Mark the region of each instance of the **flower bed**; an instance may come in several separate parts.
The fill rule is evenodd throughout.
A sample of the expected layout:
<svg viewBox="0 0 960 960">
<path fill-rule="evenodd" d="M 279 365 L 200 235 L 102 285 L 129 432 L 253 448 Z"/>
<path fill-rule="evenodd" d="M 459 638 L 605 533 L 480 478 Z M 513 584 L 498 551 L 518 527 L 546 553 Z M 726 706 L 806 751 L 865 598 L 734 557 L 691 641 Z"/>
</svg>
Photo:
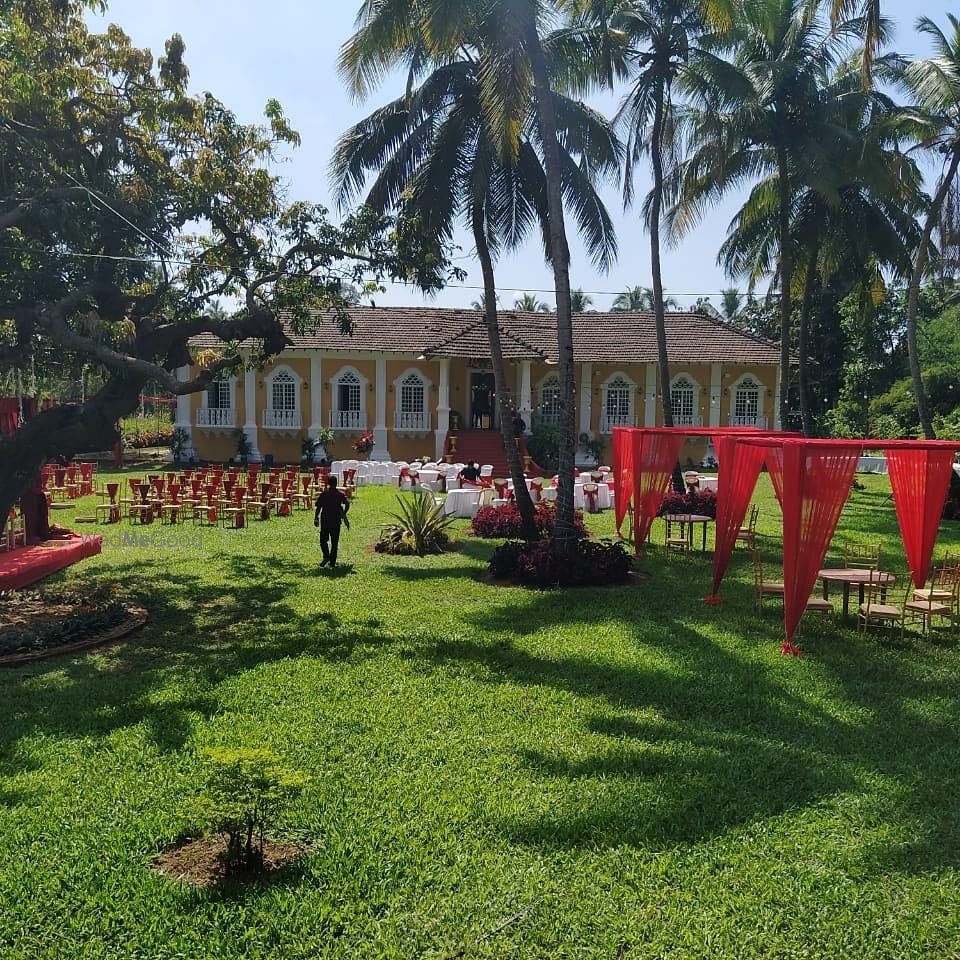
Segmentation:
<svg viewBox="0 0 960 960">
<path fill-rule="evenodd" d="M 494 578 L 528 586 L 544 588 L 583 586 L 606 586 L 626 583 L 632 567 L 632 558 L 620 541 L 603 540 L 594 542 L 579 540 L 572 555 L 560 558 L 553 553 L 551 540 L 546 539 L 535 542 L 509 541 L 496 549 L 489 563 L 489 570 Z"/>
<path fill-rule="evenodd" d="M 522 526 L 520 512 L 516 504 L 512 501 L 508 504 L 480 509 L 472 521 L 472 527 L 475 535 L 484 538 L 514 538 L 522 535 Z M 535 520 L 538 532 L 542 536 L 548 536 L 553 530 L 556 520 L 556 505 L 546 500 L 535 505 Z M 582 511 L 577 510 L 574 516 L 574 524 L 578 535 L 582 540 L 589 536 L 584 521 Z"/>
<path fill-rule="evenodd" d="M 675 492 L 668 493 L 664 498 L 658 511 L 658 516 L 663 516 L 667 514 L 695 514 L 716 519 L 716 495 L 711 489 L 692 493 L 683 494 Z"/>
</svg>

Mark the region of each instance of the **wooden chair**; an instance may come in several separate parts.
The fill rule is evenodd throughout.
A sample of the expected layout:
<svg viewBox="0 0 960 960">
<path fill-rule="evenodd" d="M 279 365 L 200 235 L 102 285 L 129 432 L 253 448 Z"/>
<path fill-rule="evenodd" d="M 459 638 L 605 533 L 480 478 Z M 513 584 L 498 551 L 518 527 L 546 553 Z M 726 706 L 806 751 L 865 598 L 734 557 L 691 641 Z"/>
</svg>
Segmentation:
<svg viewBox="0 0 960 960">
<path fill-rule="evenodd" d="M 858 631 L 865 633 L 873 626 L 891 628 L 899 624 L 903 626 L 905 603 L 909 596 L 909 588 L 904 597 L 904 602 L 899 605 L 888 602 L 883 598 L 888 587 L 878 570 L 871 568 L 868 580 L 864 589 L 864 602 L 859 605 L 857 619 Z"/>
<path fill-rule="evenodd" d="M 755 609 L 762 612 L 764 599 L 768 597 L 777 597 L 782 600 L 785 590 L 784 582 L 771 581 L 766 579 L 758 550 L 752 548 L 751 555 L 754 578 L 755 600 Z"/>
<path fill-rule="evenodd" d="M 843 568 L 876 570 L 880 567 L 880 560 L 881 548 L 879 543 L 854 543 L 844 542 Z"/>
<path fill-rule="evenodd" d="M 25 522 L 23 516 L 17 513 L 16 509 L 11 509 L 8 518 L 2 540 L 0 540 L 0 546 L 9 551 L 15 549 L 17 545 L 26 547 L 26 535 Z"/>
<path fill-rule="evenodd" d="M 667 552 L 674 551 L 681 553 L 687 553 L 690 549 L 690 542 L 687 535 L 687 531 L 682 523 L 679 525 L 680 533 L 676 535 L 673 534 L 671 521 L 665 521 L 666 525 L 665 532 L 664 548 Z"/>
<path fill-rule="evenodd" d="M 760 510 L 758 505 L 753 505 L 751 508 L 747 525 L 739 529 L 736 535 L 735 544 L 740 543 L 746 543 L 752 552 L 756 550 L 756 526 Z"/>
<path fill-rule="evenodd" d="M 909 590 L 905 599 L 901 636 L 905 631 L 907 618 L 920 623 L 923 635 L 926 636 L 932 631 L 934 619 L 945 620 L 951 632 L 955 630 L 958 620 L 958 596 L 960 596 L 960 572 L 955 568 L 946 568 L 934 587 Z"/>
</svg>

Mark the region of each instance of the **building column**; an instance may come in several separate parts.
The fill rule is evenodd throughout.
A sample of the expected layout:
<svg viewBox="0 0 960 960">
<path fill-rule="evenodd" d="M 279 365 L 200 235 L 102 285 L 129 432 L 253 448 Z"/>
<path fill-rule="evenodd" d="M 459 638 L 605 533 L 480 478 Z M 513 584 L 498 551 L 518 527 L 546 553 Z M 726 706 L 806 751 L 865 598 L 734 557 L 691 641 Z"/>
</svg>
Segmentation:
<svg viewBox="0 0 960 960">
<path fill-rule="evenodd" d="M 387 401 L 387 384 L 386 367 L 387 361 L 385 356 L 380 356 L 376 358 L 375 391 L 375 407 L 374 446 L 370 454 L 370 460 L 387 461 L 391 460 L 388 448 L 388 432 L 386 419 Z"/>
<path fill-rule="evenodd" d="M 782 371 L 779 362 L 776 368 L 776 375 L 774 395 L 773 400 L 772 421 L 774 430 L 782 430 L 782 425 L 780 415 L 781 396 L 782 386 Z"/>
<path fill-rule="evenodd" d="M 657 403 L 657 368 L 655 364 L 649 362 L 646 366 L 644 398 L 644 427 L 656 427 Z"/>
<path fill-rule="evenodd" d="M 532 403 L 531 376 L 532 363 L 528 360 L 521 360 L 520 365 L 520 384 L 519 395 L 520 399 L 519 408 L 520 415 L 527 425 L 526 435 L 531 435 L 533 427 L 532 421 L 533 417 Z"/>
<path fill-rule="evenodd" d="M 176 397 L 175 429 L 181 429 L 186 432 L 187 438 L 182 449 L 182 456 L 184 460 L 189 460 L 196 455 L 192 442 L 191 403 L 191 394 L 183 394 Z M 177 380 L 182 383 L 189 381 L 189 366 L 182 366 L 176 369 Z"/>
<path fill-rule="evenodd" d="M 722 372 L 721 365 L 716 363 L 711 365 L 711 377 L 709 395 L 709 417 L 708 426 L 715 427 L 721 425 Z"/>
<path fill-rule="evenodd" d="M 442 459 L 445 451 L 447 435 L 450 427 L 450 358 L 439 359 L 439 376 L 437 408 L 437 424 L 435 432 L 435 457 L 438 461 Z"/>
<path fill-rule="evenodd" d="M 311 356 L 310 361 L 310 423 L 308 433 L 309 437 L 315 440 L 319 432 L 323 427 L 322 410 L 322 393 L 323 389 L 322 376 L 322 364 L 319 356 Z M 315 462 L 320 458 L 325 455 L 326 451 L 321 454 L 320 449 L 315 449 L 313 458 Z"/>
<path fill-rule="evenodd" d="M 250 447 L 248 462 L 259 462 L 263 459 L 258 447 L 258 427 L 256 417 L 256 383 L 257 371 L 251 367 L 247 367 L 244 373 L 244 395 L 245 419 L 243 430 Z"/>
<path fill-rule="evenodd" d="M 592 428 L 592 363 L 586 362 L 581 364 L 580 404 L 579 417 L 579 434 L 588 434 L 592 439 L 593 433 Z"/>
</svg>

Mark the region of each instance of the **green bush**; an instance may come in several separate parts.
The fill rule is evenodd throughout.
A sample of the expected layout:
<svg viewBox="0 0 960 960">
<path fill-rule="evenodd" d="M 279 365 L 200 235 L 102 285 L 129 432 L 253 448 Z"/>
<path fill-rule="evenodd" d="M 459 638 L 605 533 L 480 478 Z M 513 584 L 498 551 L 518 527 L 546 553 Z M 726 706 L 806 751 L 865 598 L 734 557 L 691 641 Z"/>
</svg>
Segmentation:
<svg viewBox="0 0 960 960">
<path fill-rule="evenodd" d="M 532 434 L 527 439 L 526 443 L 528 452 L 537 465 L 547 472 L 554 473 L 558 468 L 560 431 L 558 427 L 547 425 L 535 424 Z"/>
<path fill-rule="evenodd" d="M 267 749 L 219 747 L 207 750 L 204 756 L 207 778 L 203 791 L 188 803 L 186 812 L 191 821 L 206 832 L 220 833 L 226 838 L 225 873 L 263 869 L 264 841 L 266 832 L 283 806 L 301 793 L 308 780 L 304 773 L 286 767 L 278 755 Z"/>
<path fill-rule="evenodd" d="M 444 552 L 449 544 L 449 537 L 446 532 L 454 518 L 443 513 L 441 505 L 435 503 L 431 495 L 420 492 L 411 497 L 397 496 L 398 510 L 387 515 L 393 522 L 384 526 L 383 531 L 375 546 L 376 552 L 393 554 L 422 556 Z"/>
</svg>

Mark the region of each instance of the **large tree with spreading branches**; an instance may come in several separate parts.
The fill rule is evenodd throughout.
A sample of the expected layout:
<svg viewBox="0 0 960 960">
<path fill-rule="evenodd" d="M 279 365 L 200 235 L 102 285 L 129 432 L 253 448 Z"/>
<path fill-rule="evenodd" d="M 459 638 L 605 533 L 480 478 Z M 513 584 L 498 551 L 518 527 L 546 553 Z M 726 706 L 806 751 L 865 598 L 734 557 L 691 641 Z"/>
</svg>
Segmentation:
<svg viewBox="0 0 960 960">
<path fill-rule="evenodd" d="M 262 361 L 285 348 L 288 332 L 306 329 L 325 307 L 349 334 L 349 305 L 358 286 L 398 277 L 432 291 L 443 285 L 449 266 L 445 253 L 411 221 L 399 221 L 363 209 L 334 226 L 321 206 L 286 202 L 283 184 L 271 170 L 278 153 L 300 142 L 277 101 L 267 102 L 263 125 L 245 125 L 213 95 L 190 95 L 182 40 L 174 35 L 157 61 L 113 25 L 103 33 L 91 32 L 84 19 L 85 8 L 103 5 L 75 0 L 5 0 L 0 11 L 0 370 L 23 366 L 37 351 L 54 351 L 96 366 L 103 386 L 81 404 L 58 406 L 27 421 L 13 437 L 0 438 L 0 531 L 9 510 L 47 459 L 112 445 L 118 419 L 135 409 L 143 385 L 153 382 L 176 396 L 201 390 L 224 370 Z M 176 371 L 199 360 L 189 349 L 192 337 L 213 333 L 224 345 L 192 379 L 179 380 Z M 214 306 L 222 301 L 234 305 L 226 316 Z"/>
</svg>

